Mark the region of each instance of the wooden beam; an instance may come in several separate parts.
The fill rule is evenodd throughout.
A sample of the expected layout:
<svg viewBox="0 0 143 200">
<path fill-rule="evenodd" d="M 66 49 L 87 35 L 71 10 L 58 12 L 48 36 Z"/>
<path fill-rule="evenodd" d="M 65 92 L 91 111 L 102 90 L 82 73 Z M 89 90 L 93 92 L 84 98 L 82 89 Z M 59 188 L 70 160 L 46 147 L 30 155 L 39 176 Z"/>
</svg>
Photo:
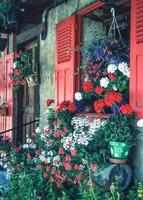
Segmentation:
<svg viewBox="0 0 143 200">
<path fill-rule="evenodd" d="M 30 29 L 28 29 L 28 30 L 23 32 L 16 36 L 16 44 L 18 45 L 23 43 L 34 38 L 39 36 L 43 30 L 43 24 L 40 24 Z"/>
</svg>

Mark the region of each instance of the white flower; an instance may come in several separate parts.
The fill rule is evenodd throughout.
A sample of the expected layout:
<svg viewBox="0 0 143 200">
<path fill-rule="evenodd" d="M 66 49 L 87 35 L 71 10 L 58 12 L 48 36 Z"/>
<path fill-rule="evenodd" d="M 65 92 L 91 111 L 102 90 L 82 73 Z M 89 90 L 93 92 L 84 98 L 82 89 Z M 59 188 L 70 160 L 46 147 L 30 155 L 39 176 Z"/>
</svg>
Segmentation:
<svg viewBox="0 0 143 200">
<path fill-rule="evenodd" d="M 114 91 L 117 91 L 117 89 L 116 85 L 113 85 L 112 87 Z"/>
<path fill-rule="evenodd" d="M 41 133 L 41 130 L 38 126 L 35 131 L 37 133 Z"/>
<path fill-rule="evenodd" d="M 15 61 L 13 64 L 13 68 L 15 69 L 17 65 L 17 63 Z"/>
<path fill-rule="evenodd" d="M 130 71 L 127 63 L 123 62 L 119 64 L 118 67 L 119 71 L 120 71 L 126 76 L 129 78 L 130 76 Z"/>
<path fill-rule="evenodd" d="M 106 88 L 107 87 L 109 83 L 109 80 L 106 76 L 104 79 L 103 77 L 100 81 L 100 86 Z"/>
<path fill-rule="evenodd" d="M 76 92 L 75 94 L 75 98 L 78 102 L 79 101 L 82 99 L 82 96 L 80 92 Z"/>
<path fill-rule="evenodd" d="M 143 119 L 141 119 L 137 121 L 137 126 L 139 127 L 143 127 Z"/>
<path fill-rule="evenodd" d="M 39 158 L 43 163 L 46 159 L 47 158 L 43 155 L 40 155 Z"/>
<path fill-rule="evenodd" d="M 107 69 L 108 73 L 115 73 L 116 69 L 117 71 L 117 66 L 115 64 L 111 64 L 109 65 L 108 65 Z"/>
<path fill-rule="evenodd" d="M 26 141 L 27 143 L 31 143 L 32 141 L 29 137 Z"/>
<path fill-rule="evenodd" d="M 25 149 L 29 148 L 28 147 L 28 144 L 24 144 L 23 147 Z"/>
</svg>

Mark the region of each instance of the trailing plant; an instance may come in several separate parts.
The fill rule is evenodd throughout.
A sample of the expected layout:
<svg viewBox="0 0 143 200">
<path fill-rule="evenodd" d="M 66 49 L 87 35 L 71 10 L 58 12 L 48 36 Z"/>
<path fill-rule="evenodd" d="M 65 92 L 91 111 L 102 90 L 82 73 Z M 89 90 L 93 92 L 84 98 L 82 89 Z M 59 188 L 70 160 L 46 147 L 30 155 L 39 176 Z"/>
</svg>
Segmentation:
<svg viewBox="0 0 143 200">
<path fill-rule="evenodd" d="M 22 86 L 26 84 L 26 77 L 27 77 L 32 74 L 32 52 L 28 51 L 27 51 L 23 52 L 24 53 L 18 55 L 14 62 L 14 66 L 13 73 L 9 74 L 11 81 L 9 81 L 9 86 L 10 86 L 15 90 L 17 90 Z"/>
</svg>

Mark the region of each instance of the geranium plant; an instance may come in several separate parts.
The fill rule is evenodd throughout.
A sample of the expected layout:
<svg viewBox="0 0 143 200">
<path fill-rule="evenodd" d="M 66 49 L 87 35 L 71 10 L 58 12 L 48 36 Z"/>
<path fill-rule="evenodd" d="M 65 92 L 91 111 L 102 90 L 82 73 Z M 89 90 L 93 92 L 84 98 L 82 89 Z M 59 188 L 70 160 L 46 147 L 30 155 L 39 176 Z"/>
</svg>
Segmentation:
<svg viewBox="0 0 143 200">
<path fill-rule="evenodd" d="M 101 112 L 109 113 L 113 111 L 110 109 L 114 103 L 120 105 L 128 102 L 128 93 L 129 77 L 130 73 L 129 68 L 129 51 L 128 46 L 123 46 L 117 39 L 110 37 L 105 38 L 105 39 L 97 41 L 95 45 L 87 50 L 83 51 L 82 58 L 83 56 L 83 65 L 81 66 L 82 72 L 82 94 L 85 101 L 90 104 L 94 104 L 94 109 L 97 113 L 103 111 Z M 110 105 L 108 102 L 109 99 Z"/>
</svg>

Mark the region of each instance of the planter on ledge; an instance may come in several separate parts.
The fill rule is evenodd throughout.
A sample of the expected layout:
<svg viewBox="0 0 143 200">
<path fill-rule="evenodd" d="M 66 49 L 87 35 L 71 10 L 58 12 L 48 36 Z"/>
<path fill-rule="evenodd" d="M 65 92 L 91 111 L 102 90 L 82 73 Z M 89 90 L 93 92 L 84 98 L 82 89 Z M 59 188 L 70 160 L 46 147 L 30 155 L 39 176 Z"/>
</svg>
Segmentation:
<svg viewBox="0 0 143 200">
<path fill-rule="evenodd" d="M 123 159 L 127 159 L 129 153 L 130 147 L 129 145 L 123 142 L 117 142 L 111 141 L 109 142 L 110 146 L 110 149 L 112 158 Z"/>
</svg>

